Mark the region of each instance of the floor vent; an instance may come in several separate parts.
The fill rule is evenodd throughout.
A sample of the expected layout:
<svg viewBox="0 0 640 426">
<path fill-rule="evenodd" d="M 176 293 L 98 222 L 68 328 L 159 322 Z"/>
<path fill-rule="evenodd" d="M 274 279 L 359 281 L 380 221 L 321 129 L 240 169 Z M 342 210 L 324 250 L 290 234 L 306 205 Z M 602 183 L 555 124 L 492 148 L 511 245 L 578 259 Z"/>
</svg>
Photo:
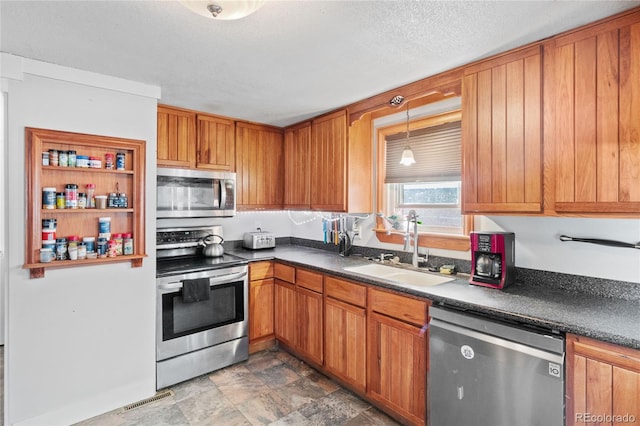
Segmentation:
<svg viewBox="0 0 640 426">
<path fill-rule="evenodd" d="M 132 410 L 159 400 L 168 397 L 173 396 L 173 391 L 169 390 L 163 390 L 152 397 L 145 399 L 123 407 L 122 411 L 125 412 Z"/>
</svg>

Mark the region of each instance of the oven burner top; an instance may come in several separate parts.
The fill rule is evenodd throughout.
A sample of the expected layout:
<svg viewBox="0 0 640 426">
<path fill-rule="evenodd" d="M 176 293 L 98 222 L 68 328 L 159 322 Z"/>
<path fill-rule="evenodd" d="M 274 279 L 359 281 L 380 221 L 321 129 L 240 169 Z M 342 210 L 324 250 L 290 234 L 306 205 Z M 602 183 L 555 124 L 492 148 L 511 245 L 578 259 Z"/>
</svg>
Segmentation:
<svg viewBox="0 0 640 426">
<path fill-rule="evenodd" d="M 173 275 L 177 275 L 229 267 L 248 263 L 248 261 L 237 256 L 229 254 L 223 254 L 222 256 L 216 257 L 192 256 L 187 256 L 157 259 L 156 277 L 163 277 Z"/>
</svg>

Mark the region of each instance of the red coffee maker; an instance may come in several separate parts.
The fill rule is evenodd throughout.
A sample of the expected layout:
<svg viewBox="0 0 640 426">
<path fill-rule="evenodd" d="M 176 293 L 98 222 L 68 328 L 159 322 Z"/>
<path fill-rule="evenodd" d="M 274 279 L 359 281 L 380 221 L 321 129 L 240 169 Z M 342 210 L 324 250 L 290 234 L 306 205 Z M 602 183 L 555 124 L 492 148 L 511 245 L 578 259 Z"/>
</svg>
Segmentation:
<svg viewBox="0 0 640 426">
<path fill-rule="evenodd" d="M 515 234 L 510 232 L 471 232 L 470 236 L 472 256 L 472 269 L 471 273 L 470 284 L 483 286 L 501 289 L 511 284 L 515 281 Z"/>
</svg>

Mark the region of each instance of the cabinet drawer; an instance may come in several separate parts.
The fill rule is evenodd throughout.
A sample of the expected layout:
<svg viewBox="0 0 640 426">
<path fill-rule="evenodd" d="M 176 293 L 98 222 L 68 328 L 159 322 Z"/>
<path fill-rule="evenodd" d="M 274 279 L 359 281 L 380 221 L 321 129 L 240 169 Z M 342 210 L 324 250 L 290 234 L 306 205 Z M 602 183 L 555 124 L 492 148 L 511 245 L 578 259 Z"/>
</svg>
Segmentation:
<svg viewBox="0 0 640 426">
<path fill-rule="evenodd" d="M 320 273 L 314 272 L 307 270 L 298 268 L 296 271 L 296 283 L 297 285 L 319 293 L 323 293 L 323 275 Z"/>
<path fill-rule="evenodd" d="M 364 307 L 366 306 L 366 287 L 361 285 L 355 284 L 344 280 L 329 276 L 325 276 L 325 293 L 329 296 L 334 298 L 357 306 Z"/>
<path fill-rule="evenodd" d="M 291 283 L 295 283 L 295 268 L 290 266 L 279 263 L 274 263 L 274 277 Z"/>
<path fill-rule="evenodd" d="M 274 267 L 272 261 L 259 261 L 255 262 L 251 262 L 249 265 L 249 279 L 250 281 L 268 278 L 272 278 L 274 273 Z"/>
<path fill-rule="evenodd" d="M 427 310 L 428 302 L 407 297 L 396 294 L 369 288 L 369 304 L 370 310 L 416 325 L 421 326 L 427 323 Z"/>
</svg>

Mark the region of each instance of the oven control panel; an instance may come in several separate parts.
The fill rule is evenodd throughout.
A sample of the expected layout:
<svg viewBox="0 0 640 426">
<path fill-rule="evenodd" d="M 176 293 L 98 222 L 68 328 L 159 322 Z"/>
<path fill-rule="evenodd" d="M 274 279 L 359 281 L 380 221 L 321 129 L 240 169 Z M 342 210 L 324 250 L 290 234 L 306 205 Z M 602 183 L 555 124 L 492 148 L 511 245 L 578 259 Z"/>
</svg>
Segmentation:
<svg viewBox="0 0 640 426">
<path fill-rule="evenodd" d="M 210 235 L 218 236 L 222 239 L 221 231 L 215 227 L 209 228 L 182 228 L 158 229 L 156 233 L 156 248 L 184 248 L 197 246 L 202 239 Z"/>
</svg>

